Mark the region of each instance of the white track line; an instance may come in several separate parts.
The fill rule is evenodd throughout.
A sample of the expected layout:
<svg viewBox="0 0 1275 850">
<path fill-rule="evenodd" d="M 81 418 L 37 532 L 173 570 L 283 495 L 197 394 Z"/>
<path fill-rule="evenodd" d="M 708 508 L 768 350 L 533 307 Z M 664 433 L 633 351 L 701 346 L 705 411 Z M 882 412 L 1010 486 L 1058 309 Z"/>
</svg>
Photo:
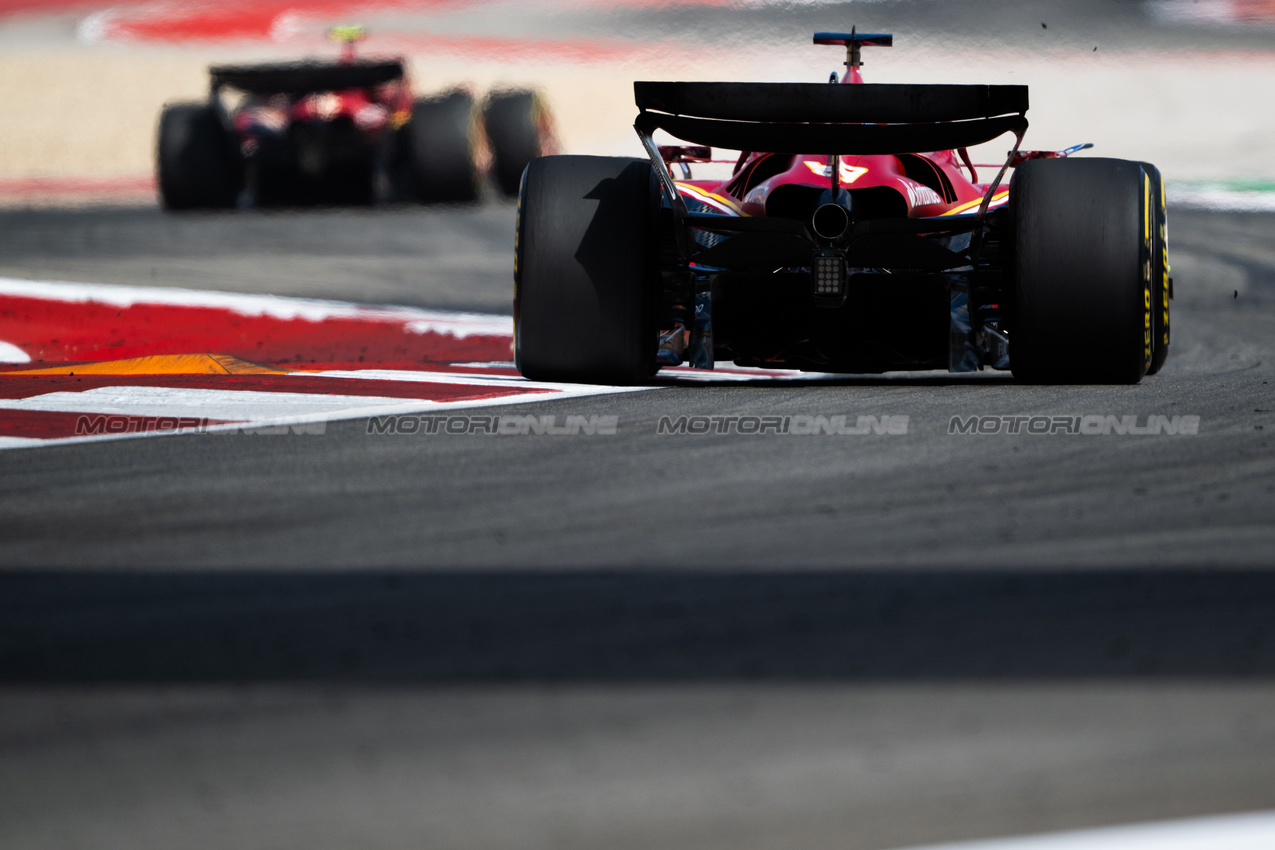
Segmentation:
<svg viewBox="0 0 1275 850">
<path fill-rule="evenodd" d="M 10 343 L 0 341 L 0 363 L 29 363 L 31 360 L 30 356 L 20 348 Z"/>
<path fill-rule="evenodd" d="M 223 309 L 247 316 L 267 316 L 282 320 L 303 320 L 319 322 L 329 319 L 381 320 L 403 322 L 405 332 L 423 334 L 432 332 L 461 338 L 472 335 L 490 335 L 513 336 L 512 317 L 498 315 L 427 310 L 418 308 L 369 306 L 336 301 L 162 287 L 148 287 L 0 278 L 0 295 L 78 303 L 97 302 L 119 307 L 129 307 L 139 304 Z"/>
<path fill-rule="evenodd" d="M 1237 212 L 1275 212 L 1275 192 L 1246 190 L 1217 186 L 1175 186 L 1169 185 L 1166 192 L 1168 203 L 1171 209 L 1175 207 Z"/>
<path fill-rule="evenodd" d="M 1246 814 L 1199 818 L 1022 837 L 914 847 L 909 850 L 1272 850 L 1275 846 L 1275 812 L 1259 812 Z"/>
<path fill-rule="evenodd" d="M 330 370 L 315 372 L 298 371 L 289 374 L 301 377 L 329 377 L 359 380 L 396 381 L 412 383 L 432 383 L 453 385 L 486 386 L 515 386 L 528 389 L 540 388 L 558 391 L 579 388 L 578 384 L 531 382 L 519 375 L 511 375 L 403 370 L 368 369 L 364 370 Z"/>
<path fill-rule="evenodd" d="M 0 408 L 5 409 L 148 417 L 193 417 L 247 422 L 256 425 L 326 421 L 381 415 L 391 415 L 521 404 L 635 391 L 649 387 L 618 387 L 580 386 L 554 393 L 528 392 L 488 398 L 446 401 L 367 396 L 344 396 L 327 394 L 154 387 L 115 386 L 96 388 L 79 392 L 54 392 L 25 398 L 0 400 Z"/>
<path fill-rule="evenodd" d="M 190 417 L 258 422 L 272 421 L 280 417 L 340 415 L 351 410 L 374 410 L 403 407 L 414 400 L 390 397 L 353 396 L 265 391 L 141 386 L 110 386 L 75 392 L 53 392 L 21 399 L 5 400 L 2 406 L 6 409 L 136 416 Z M 415 401 L 416 405 L 433 406 L 439 402 Z"/>
</svg>

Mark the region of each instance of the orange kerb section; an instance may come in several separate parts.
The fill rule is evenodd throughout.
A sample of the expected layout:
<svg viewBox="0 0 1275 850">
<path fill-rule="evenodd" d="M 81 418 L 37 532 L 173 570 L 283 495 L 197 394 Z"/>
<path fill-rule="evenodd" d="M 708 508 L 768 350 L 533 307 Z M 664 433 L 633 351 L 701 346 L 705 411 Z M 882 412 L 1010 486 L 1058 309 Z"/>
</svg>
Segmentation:
<svg viewBox="0 0 1275 850">
<path fill-rule="evenodd" d="M 4 375 L 244 375 L 282 375 L 284 371 L 228 355 L 212 354 L 191 354 L 187 355 L 157 355 L 126 359 L 21 371 L 5 371 Z"/>
</svg>

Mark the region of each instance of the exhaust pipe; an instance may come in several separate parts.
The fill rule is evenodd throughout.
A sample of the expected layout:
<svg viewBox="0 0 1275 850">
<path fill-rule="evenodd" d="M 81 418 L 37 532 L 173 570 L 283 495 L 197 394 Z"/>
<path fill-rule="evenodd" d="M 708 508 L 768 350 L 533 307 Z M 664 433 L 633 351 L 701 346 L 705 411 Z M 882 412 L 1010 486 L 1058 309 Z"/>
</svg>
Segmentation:
<svg viewBox="0 0 1275 850">
<path fill-rule="evenodd" d="M 835 240 L 843 236 L 849 227 L 850 221 L 849 215 L 843 207 L 837 204 L 827 203 L 816 208 L 811 221 L 814 232 L 821 238 L 829 240 Z"/>
</svg>

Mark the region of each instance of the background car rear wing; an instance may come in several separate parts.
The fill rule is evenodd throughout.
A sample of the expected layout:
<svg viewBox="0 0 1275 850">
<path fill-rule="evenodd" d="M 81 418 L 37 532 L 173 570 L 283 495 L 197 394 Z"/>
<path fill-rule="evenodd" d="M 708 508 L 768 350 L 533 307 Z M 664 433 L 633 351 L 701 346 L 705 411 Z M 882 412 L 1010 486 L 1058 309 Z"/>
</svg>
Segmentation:
<svg viewBox="0 0 1275 850">
<path fill-rule="evenodd" d="M 308 62 L 242 66 L 214 66 L 209 69 L 213 94 L 221 87 L 234 88 L 250 94 L 266 95 L 277 94 L 305 94 L 356 88 L 367 88 L 401 79 L 405 75 L 401 60 L 371 62 L 331 63 Z"/>
</svg>

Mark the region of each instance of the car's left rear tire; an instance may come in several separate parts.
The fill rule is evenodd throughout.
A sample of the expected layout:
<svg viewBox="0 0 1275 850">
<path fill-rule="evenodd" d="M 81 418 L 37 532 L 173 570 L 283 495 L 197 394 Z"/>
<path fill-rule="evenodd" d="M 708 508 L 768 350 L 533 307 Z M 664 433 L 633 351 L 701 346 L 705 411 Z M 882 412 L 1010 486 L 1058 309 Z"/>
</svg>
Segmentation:
<svg viewBox="0 0 1275 850">
<path fill-rule="evenodd" d="M 654 372 L 657 341 L 655 311 L 660 279 L 656 235 L 661 190 L 648 160 L 586 156 L 550 156 L 532 160 L 525 169 L 520 190 L 515 251 L 515 358 L 520 373 L 533 380 L 605 384 L 633 384 L 647 380 Z"/>
<path fill-rule="evenodd" d="M 481 176 L 477 161 L 480 150 L 485 143 L 477 116 L 472 95 L 462 90 L 456 90 L 437 97 L 420 99 L 415 102 L 408 130 L 418 197 L 423 203 L 467 203 L 480 198 Z"/>
</svg>

